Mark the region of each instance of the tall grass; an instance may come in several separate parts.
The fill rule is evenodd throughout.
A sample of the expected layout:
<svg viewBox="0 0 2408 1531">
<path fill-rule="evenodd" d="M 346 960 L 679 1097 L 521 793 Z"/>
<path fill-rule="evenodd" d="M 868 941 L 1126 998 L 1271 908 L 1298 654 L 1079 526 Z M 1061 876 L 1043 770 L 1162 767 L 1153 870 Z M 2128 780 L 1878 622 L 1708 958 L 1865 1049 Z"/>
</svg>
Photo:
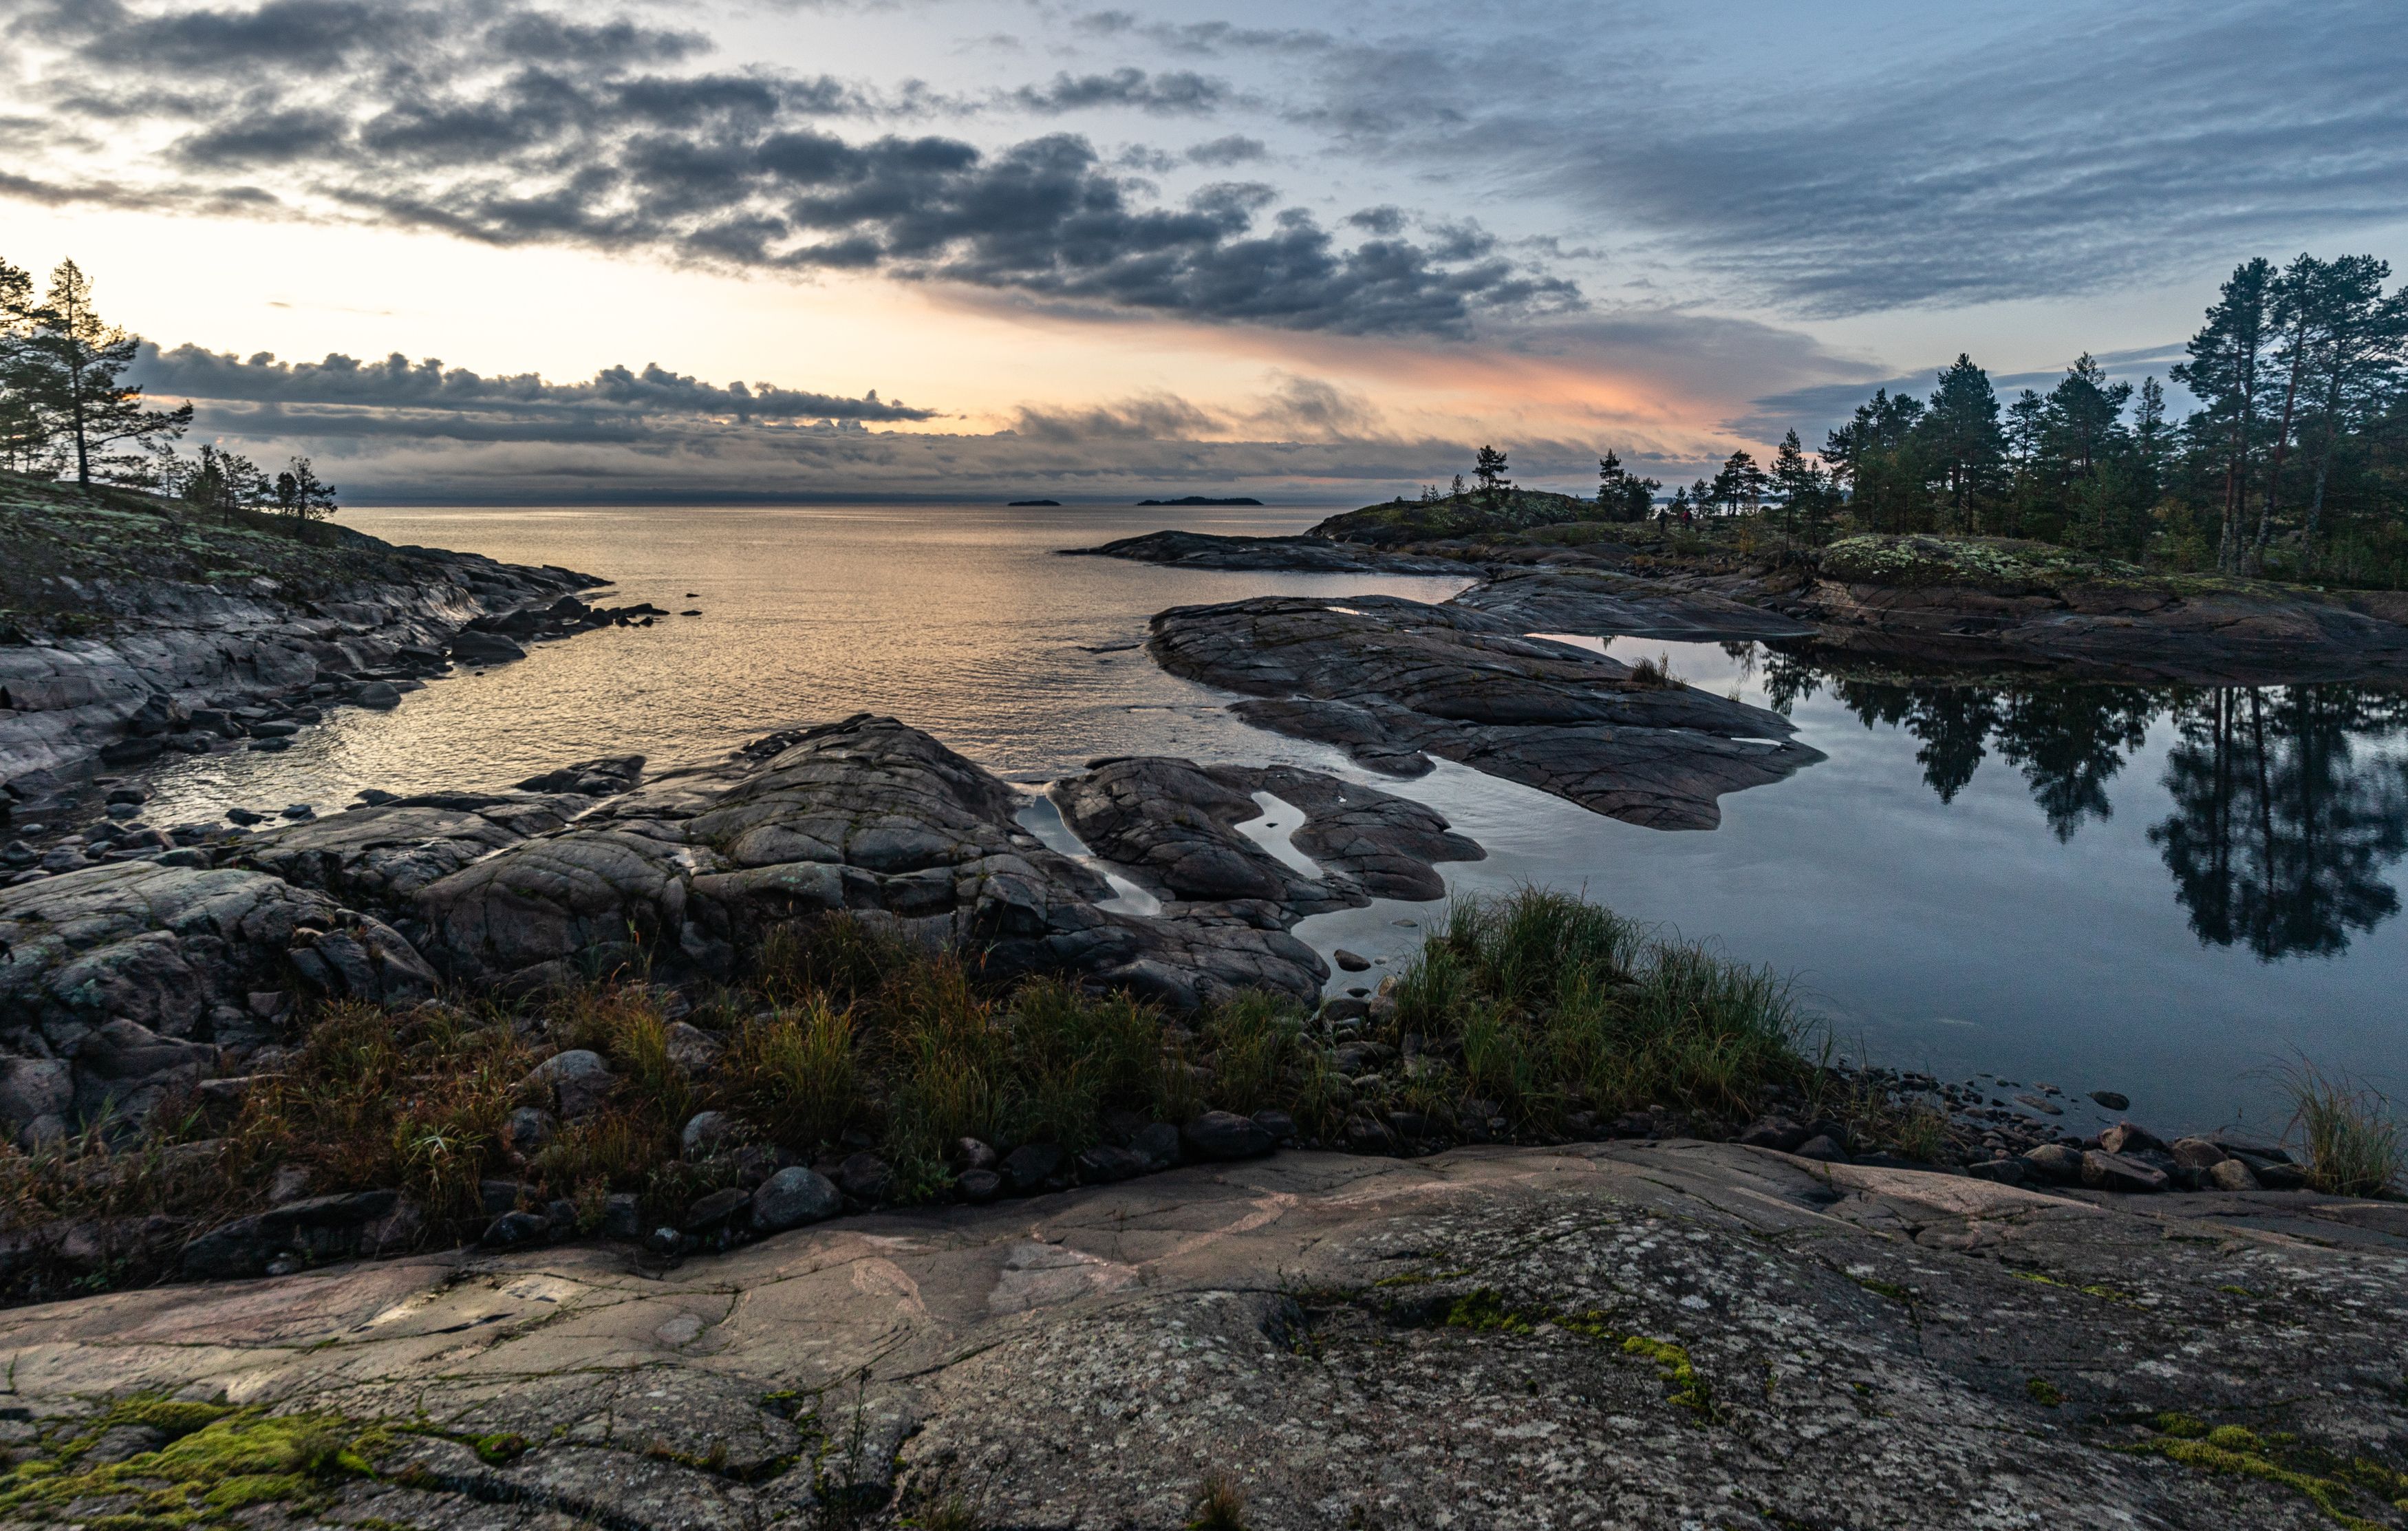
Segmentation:
<svg viewBox="0 0 2408 1531">
<path fill-rule="evenodd" d="M 1786 983 L 1769 970 L 1733 964 L 1695 944 L 1649 936 L 1632 923 L 1576 896 L 1526 887 L 1501 898 L 1460 900 L 1398 983 L 1398 1029 L 1458 1051 L 1466 1085 L 1525 1123 L 1543 1125 L 1576 1102 L 1599 1112 L 1663 1104 L 1720 1116 L 1752 1112 L 1769 1087 L 1800 1080 L 1809 1067 L 1799 1051 L 1805 1026 Z"/>
<path fill-rule="evenodd" d="M 2408 1190 L 2408 1126 L 2392 1114 L 2388 1100 L 2377 1092 L 2344 1076 L 2328 1075 L 2303 1059 L 2284 1073 L 2284 1084 L 2294 1105 L 2292 1125 L 2304 1141 L 2311 1187 L 2326 1194 L 2358 1196 L 2395 1195 Z"/>
</svg>

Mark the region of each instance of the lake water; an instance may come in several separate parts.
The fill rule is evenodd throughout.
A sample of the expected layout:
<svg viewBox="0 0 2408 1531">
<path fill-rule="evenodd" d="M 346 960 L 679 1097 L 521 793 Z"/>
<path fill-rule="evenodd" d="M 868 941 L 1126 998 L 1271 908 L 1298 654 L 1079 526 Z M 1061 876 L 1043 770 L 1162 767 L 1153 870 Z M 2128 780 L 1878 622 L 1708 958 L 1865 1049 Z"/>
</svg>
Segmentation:
<svg viewBox="0 0 2408 1531">
<path fill-rule="evenodd" d="M 2279 1126 L 2275 1070 L 2302 1055 L 2401 1091 L 2408 1012 L 2408 923 L 2400 918 L 2401 853 L 2408 847 L 2408 705 L 2348 687 L 2189 692 L 2065 686 L 2013 696 L 1970 688 L 1885 688 L 1838 683 L 1755 647 L 1611 642 L 1617 657 L 1665 654 L 1690 682 L 1786 710 L 1828 760 L 1781 783 L 1727 796 L 1715 832 L 1647 831 L 1443 762 L 1427 779 L 1380 786 L 1429 801 L 1491 851 L 1487 862 L 1442 868 L 1459 891 L 1549 882 L 1786 973 L 1851 1052 L 1961 1079 L 1978 1073 L 2129 1094 L 2139 1119 L 2196 1127 L 2233 1118 Z M 337 808 L 359 790 L 500 784 L 584 756 L 641 751 L 658 766 L 707 758 L 786 723 L 872 709 L 923 727 L 1010 780 L 1038 785 L 1106 753 L 1174 752 L 1210 760 L 1292 762 L 1362 777 L 1330 751 L 1254 730 L 1226 714 L 1222 694 L 1164 674 L 1136 646 L 1159 608 L 1273 593 L 1447 597 L 1460 579 L 1197 572 L 1053 553 L 1169 524 L 1222 534 L 1293 532 L 1321 518 L 1324 508 L 1177 510 L 924 507 L 345 510 L 344 522 L 380 537 L 579 568 L 618 581 L 612 597 L 703 614 L 538 647 L 524 663 L 434 682 L 388 715 L 341 709 L 285 752 L 181 759 L 160 775 L 154 823 L 303 801 Z M 1386 904 L 1311 921 L 1300 932 L 1326 952 L 1342 944 L 1394 966 L 1407 955 L 1430 908 Z"/>
</svg>

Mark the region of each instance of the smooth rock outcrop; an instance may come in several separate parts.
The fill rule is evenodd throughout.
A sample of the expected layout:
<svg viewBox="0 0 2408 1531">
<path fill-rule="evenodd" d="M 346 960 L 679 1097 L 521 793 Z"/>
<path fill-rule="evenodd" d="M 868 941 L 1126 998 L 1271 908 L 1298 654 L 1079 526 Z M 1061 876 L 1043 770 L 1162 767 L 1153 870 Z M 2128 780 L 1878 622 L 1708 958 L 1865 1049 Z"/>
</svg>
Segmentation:
<svg viewBox="0 0 2408 1531">
<path fill-rule="evenodd" d="M 778 923 L 844 911 L 906 938 L 980 952 L 991 974 L 1048 970 L 1081 974 L 1186 1006 L 1239 987 L 1267 987 L 1310 997 L 1326 970 L 1271 915 L 1210 909 L 1182 919 L 1146 920 L 1096 909 L 1114 895 L 1099 873 L 1049 850 L 1013 820 L 1021 800 L 1009 786 L 926 735 L 893 720 L 864 715 L 758 741 L 724 765 L 674 771 L 594 808 L 568 828 L 514 844 L 418 890 L 413 917 L 429 961 L 458 980 L 525 990 L 622 968 L 642 957 L 663 975 L 724 973 L 738 946 Z"/>
<path fill-rule="evenodd" d="M 327 895 L 258 871 L 166 866 L 131 860 L 76 870 L 0 892 L 0 1053 L 10 1057 L 11 1079 L 45 1059 L 71 1066 L 76 1119 L 89 1120 L 108 1098 L 136 1118 L 167 1083 L 190 1083 L 213 1072 L 222 1048 L 240 1052 L 282 1037 L 281 1024 L 251 1003 L 253 994 L 289 990 L 382 1001 L 414 1000 L 432 994 L 437 978 L 405 938 L 382 923 Z"/>
<path fill-rule="evenodd" d="M 1204 1477 L 1227 1474 L 1256 1531 L 1530 1525 L 1677 1527 L 2115 1525 L 2306 1530 L 2333 1524 L 2295 1480 L 2216 1469 L 2157 1423 L 2177 1413 L 2302 1468 L 2343 1510 L 2376 1524 L 2395 1516 L 2372 1476 L 2344 1481 L 2315 1462 L 2394 1461 L 2408 1430 L 2396 1339 L 2408 1321 L 2408 1226 L 2396 1205 L 2267 1193 L 2176 1198 L 2042 1194 L 1958 1176 L 1801 1163 L 1764 1150 L 1671 1142 L 1541 1150 L 1459 1150 L 1412 1162 L 1295 1153 L 1074 1190 L 1054 1204 L 898 1210 L 797 1231 L 668 1272 L 631 1270 L 617 1251 L 574 1246 L 340 1266 L 236 1286 L 130 1291 L 0 1313 L 0 1351 L 20 1418 L 65 1440 L 108 1399 L 139 1392 L 343 1417 L 353 1433 L 390 1420 L 363 1471 L 329 1479 L 326 1523 L 425 1526 L 597 1523 L 627 1531 L 809 1524 L 835 1503 L 864 1527 L 896 1527 L 956 1496 L 990 1526 L 1103 1527 L 1185 1524 Z"/>
</svg>

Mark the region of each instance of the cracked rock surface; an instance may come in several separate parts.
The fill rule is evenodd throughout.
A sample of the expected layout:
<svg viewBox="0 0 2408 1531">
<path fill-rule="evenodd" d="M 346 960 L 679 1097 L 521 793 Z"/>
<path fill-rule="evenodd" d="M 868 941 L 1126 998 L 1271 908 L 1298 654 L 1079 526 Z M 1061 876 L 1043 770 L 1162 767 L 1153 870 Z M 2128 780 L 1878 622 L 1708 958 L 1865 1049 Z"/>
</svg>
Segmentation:
<svg viewBox="0 0 2408 1531">
<path fill-rule="evenodd" d="M 2408 1217 L 2399 1206 L 2272 1193 L 2140 1202 L 2096 1193 L 2044 1195 L 1950 1175 L 1808 1164 L 1764 1150 L 1675 1141 L 1546 1150 L 1462 1150 L 1414 1162 L 1297 1153 L 1001 1206 L 894 1212 L 776 1237 L 723 1258 L 645 1275 L 606 1248 L 416 1258 L 232 1284 L 121 1293 L 0 1314 L 13 1406 L 38 1428 L 139 1390 L 377 1421 L 415 1420 L 325 1519 L 416 1526 L 758 1527 L 843 1508 L 867 1525 L 902 1524 L 931 1502 L 958 1496 L 986 1527 L 1112 1528 L 1182 1524 L 1205 1473 L 1227 1473 L 1256 1528 L 2014 1526 L 2306 1527 L 2333 1524 L 2296 1483 L 2170 1455 L 2163 1416 L 2394 1471 L 2408 1442 L 2400 1332 L 2408 1316 Z M 2351 1512 L 2395 1526 L 2403 1512 L 2346 1486 Z M 506 1434 L 527 1449 L 490 1461 L 469 1444 Z"/>
</svg>

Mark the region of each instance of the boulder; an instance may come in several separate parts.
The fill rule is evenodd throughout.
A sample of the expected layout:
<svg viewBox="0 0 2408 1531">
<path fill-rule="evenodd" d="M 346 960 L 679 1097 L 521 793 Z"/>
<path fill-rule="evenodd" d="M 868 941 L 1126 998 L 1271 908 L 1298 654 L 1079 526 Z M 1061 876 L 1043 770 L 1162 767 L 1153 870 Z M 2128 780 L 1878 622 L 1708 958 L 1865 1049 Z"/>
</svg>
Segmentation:
<svg viewBox="0 0 2408 1531">
<path fill-rule="evenodd" d="M 1003 1185 L 1014 1195 L 1032 1195 L 1046 1189 L 1063 1171 L 1067 1158 L 1066 1152 L 1059 1145 L 1049 1143 L 1032 1143 L 1019 1146 L 1004 1157 L 1000 1168 Z"/>
<path fill-rule="evenodd" d="M 715 1156 L 733 1144 L 739 1125 L 730 1113 L 719 1110 L 705 1110 L 695 1115 L 685 1123 L 681 1135 L 681 1156 L 690 1161 L 698 1161 Z"/>
<path fill-rule="evenodd" d="M 2100 1135 L 2100 1150 L 2110 1154 L 2119 1154 L 2166 1151 L 2170 1145 L 2157 1136 L 2127 1121 L 2105 1129 Z"/>
<path fill-rule="evenodd" d="M 690 1234 L 704 1234 L 727 1226 L 740 1224 L 751 1205 L 752 1195 L 739 1187 L 728 1187 L 707 1194 L 689 1206 L 680 1224 L 681 1231 Z"/>
<path fill-rule="evenodd" d="M 870 1152 L 854 1152 L 842 1161 L 834 1180 L 846 1196 L 870 1206 L 877 1206 L 891 1200 L 896 1189 L 896 1179 L 893 1168 L 882 1158 Z"/>
<path fill-rule="evenodd" d="M 449 646 L 451 656 L 457 663 L 471 665 L 488 665 L 523 660 L 527 652 L 517 641 L 499 633 L 465 629 L 453 637 Z"/>
<path fill-rule="evenodd" d="M 2169 1178 L 2164 1171 L 2130 1154 L 2089 1150 L 2082 1154 L 2081 1180 L 2086 1187 L 2123 1193 L 2156 1193 L 2168 1189 Z"/>
<path fill-rule="evenodd" d="M 1075 1179 L 1082 1184 L 1113 1183 L 1145 1174 L 1153 1167 L 1147 1156 L 1131 1149 L 1098 1143 L 1082 1151 L 1075 1156 L 1072 1166 Z"/>
<path fill-rule="evenodd" d="M 2201 1181 L 2205 1187 L 2226 1192 L 2247 1192 L 2261 1189 L 2261 1182 L 2246 1163 L 2236 1157 L 2223 1158 L 2203 1167 L 2200 1172 Z"/>
<path fill-rule="evenodd" d="M 559 1117 L 575 1122 L 605 1106 L 616 1080 L 602 1056 L 587 1049 L 571 1049 L 556 1053 L 531 1071 L 526 1081 L 550 1091 L 557 1103 Z"/>
<path fill-rule="evenodd" d="M 831 1180 L 810 1168 L 798 1166 L 781 1169 L 767 1178 L 752 1195 L 752 1222 L 756 1231 L 774 1233 L 825 1220 L 842 1210 L 843 1195 Z"/>
<path fill-rule="evenodd" d="M 716 1066 L 724 1050 L 724 1043 L 715 1036 L 682 1021 L 671 1022 L 666 1028 L 666 1054 L 670 1063 L 690 1079 L 698 1079 L 710 1073 Z"/>
<path fill-rule="evenodd" d="M 2055 1184 L 2072 1184 L 2081 1181 L 2084 1172 L 2084 1154 L 2079 1151 L 2058 1143 L 2038 1145 L 2021 1156 L 2038 1179 Z"/>
<path fill-rule="evenodd" d="M 2231 1157 L 2221 1146 L 2205 1138 L 2189 1137 L 2176 1140 L 2171 1147 L 2171 1155 L 2178 1166 L 2189 1169 L 2205 1170 Z"/>
<path fill-rule="evenodd" d="M 1182 1145 L 1194 1158 L 1211 1161 L 1230 1161 L 1265 1156 L 1275 1150 L 1275 1138 L 1261 1123 L 1229 1111 L 1210 1109 L 1184 1124 L 1181 1130 Z"/>
<path fill-rule="evenodd" d="M 163 1037 L 134 1021 L 121 1019 L 104 1023 L 86 1034 L 74 1052 L 74 1113 L 85 1123 L 110 1116 L 139 1122 L 161 1096 L 170 1092 L 189 1092 L 216 1068 L 219 1050 L 212 1044 Z"/>
</svg>

